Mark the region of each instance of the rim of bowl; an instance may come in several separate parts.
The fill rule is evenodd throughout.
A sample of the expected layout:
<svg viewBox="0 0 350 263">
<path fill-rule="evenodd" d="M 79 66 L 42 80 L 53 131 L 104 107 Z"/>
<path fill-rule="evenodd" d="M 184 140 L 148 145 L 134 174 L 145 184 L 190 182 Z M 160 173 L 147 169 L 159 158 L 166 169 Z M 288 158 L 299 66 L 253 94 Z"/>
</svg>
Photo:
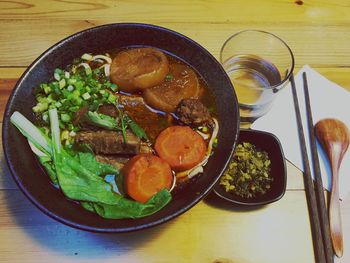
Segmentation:
<svg viewBox="0 0 350 263">
<path fill-rule="evenodd" d="M 162 224 L 170 220 L 179 216 L 194 206 L 208 194 L 214 187 L 220 177 L 219 174 L 216 178 L 206 189 L 191 202 L 182 208 L 174 212 L 169 215 L 151 222 L 131 227 L 114 227 L 108 228 L 87 226 L 62 218 L 49 210 L 43 205 L 37 201 L 21 183 L 9 160 L 7 149 L 7 144 L 5 140 L 8 136 L 9 118 L 11 104 L 18 91 L 18 87 L 22 85 L 23 80 L 50 51 L 65 44 L 68 41 L 87 33 L 99 30 L 106 27 L 112 27 L 135 26 L 164 31 L 175 35 L 186 40 L 201 50 L 214 61 L 216 61 L 217 64 L 221 69 L 223 76 L 227 78 L 227 82 L 234 88 L 225 71 L 222 66 L 211 53 L 197 42 L 182 34 L 167 28 L 151 24 L 139 23 L 110 23 L 97 26 L 80 31 L 66 37 L 57 42 L 48 48 L 30 64 L 20 77 L 11 93 L 6 105 L 4 113 L 2 132 L 3 150 L 5 158 L 11 174 L 17 185 L 27 198 L 40 210 L 52 218 L 68 226 L 91 232 L 104 233 L 120 233 L 131 232 L 141 230 Z M 240 121 L 239 114 L 238 101 L 235 108 L 235 109 L 238 120 L 236 123 L 236 133 L 233 144 L 230 150 L 230 158 L 227 159 L 221 171 L 221 175 L 225 171 L 227 166 L 234 151 L 238 138 Z M 234 95 L 237 101 L 237 97 L 235 93 Z"/>
</svg>

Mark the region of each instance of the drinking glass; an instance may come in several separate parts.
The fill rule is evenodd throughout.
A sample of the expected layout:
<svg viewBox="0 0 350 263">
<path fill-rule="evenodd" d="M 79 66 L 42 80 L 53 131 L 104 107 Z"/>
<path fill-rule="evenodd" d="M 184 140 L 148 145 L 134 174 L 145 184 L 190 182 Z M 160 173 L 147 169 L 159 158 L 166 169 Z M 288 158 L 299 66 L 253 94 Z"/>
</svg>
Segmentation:
<svg viewBox="0 0 350 263">
<path fill-rule="evenodd" d="M 267 113 L 278 93 L 282 88 L 286 86 L 294 68 L 294 57 L 290 48 L 282 39 L 271 33 L 258 30 L 245 30 L 232 35 L 223 45 L 220 52 L 220 61 L 231 80 L 235 90 L 238 100 L 240 112 L 240 118 L 242 123 L 250 123 Z"/>
</svg>

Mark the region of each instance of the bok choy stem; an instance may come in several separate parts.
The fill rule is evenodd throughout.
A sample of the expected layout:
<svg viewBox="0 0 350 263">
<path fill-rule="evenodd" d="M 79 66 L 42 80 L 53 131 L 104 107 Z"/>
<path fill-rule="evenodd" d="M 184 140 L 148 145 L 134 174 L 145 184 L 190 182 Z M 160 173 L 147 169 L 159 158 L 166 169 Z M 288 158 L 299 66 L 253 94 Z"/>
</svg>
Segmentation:
<svg viewBox="0 0 350 263">
<path fill-rule="evenodd" d="M 36 147 L 41 151 L 48 155 L 52 155 L 52 148 L 51 141 L 43 135 L 43 133 L 33 124 L 24 116 L 20 113 L 16 111 L 17 112 L 14 112 L 10 118 L 11 123 L 15 125 L 24 136 Z"/>
<path fill-rule="evenodd" d="M 49 114 L 51 133 L 52 143 L 55 150 L 53 152 L 55 157 L 55 153 L 59 154 L 61 152 L 60 133 L 58 116 L 56 108 L 54 108 L 49 110 Z"/>
</svg>

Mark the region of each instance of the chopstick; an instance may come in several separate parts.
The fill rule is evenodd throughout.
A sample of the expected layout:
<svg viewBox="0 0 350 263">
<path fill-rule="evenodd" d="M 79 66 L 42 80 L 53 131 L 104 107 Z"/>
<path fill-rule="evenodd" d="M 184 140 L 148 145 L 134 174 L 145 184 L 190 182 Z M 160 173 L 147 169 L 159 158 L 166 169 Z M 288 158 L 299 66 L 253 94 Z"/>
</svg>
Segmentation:
<svg viewBox="0 0 350 263">
<path fill-rule="evenodd" d="M 326 263 L 325 253 L 324 248 L 321 232 L 322 231 L 318 214 L 318 209 L 314 187 L 311 175 L 310 167 L 306 147 L 306 145 L 301 118 L 300 110 L 295 85 L 294 77 L 295 76 L 291 75 L 290 80 L 292 89 L 294 105 L 296 116 L 298 129 L 298 133 L 301 146 L 302 155 L 304 170 L 304 176 L 303 176 L 305 188 L 306 198 L 309 212 L 309 216 L 311 225 L 311 230 L 313 238 L 313 242 L 315 257 L 315 261 L 318 263 Z"/>
<path fill-rule="evenodd" d="M 329 223 L 327 210 L 324 196 L 324 192 L 321 174 L 319 161 L 317 152 L 316 139 L 313 122 L 309 92 L 308 88 L 307 77 L 305 72 L 303 72 L 303 82 L 305 98 L 307 118 L 310 140 L 311 151 L 313 163 L 315 182 L 316 197 L 322 232 L 324 249 L 327 263 L 331 263 L 334 262 L 334 256 L 331 239 Z"/>
</svg>

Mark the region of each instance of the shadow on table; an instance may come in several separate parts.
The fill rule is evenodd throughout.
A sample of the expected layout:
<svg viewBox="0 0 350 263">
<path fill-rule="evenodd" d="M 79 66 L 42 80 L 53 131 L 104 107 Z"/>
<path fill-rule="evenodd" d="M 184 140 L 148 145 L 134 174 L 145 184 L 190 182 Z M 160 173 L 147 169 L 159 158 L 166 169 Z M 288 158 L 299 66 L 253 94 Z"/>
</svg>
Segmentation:
<svg viewBox="0 0 350 263">
<path fill-rule="evenodd" d="M 262 205 L 260 206 L 246 206 L 235 204 L 221 198 L 214 193 L 214 191 L 212 191 L 205 197 L 204 202 L 210 206 L 221 209 L 226 210 L 228 210 L 236 212 L 245 212 L 256 211 L 262 209 L 263 209 L 267 206 Z"/>
<path fill-rule="evenodd" d="M 56 221 L 47 216 L 27 200 L 21 192 L 17 190 L 9 190 L 5 191 L 5 200 L 2 201 L 7 205 L 7 209 L 15 224 L 26 233 L 33 242 L 37 242 L 41 246 L 47 249 L 68 257 L 73 257 L 77 259 L 101 259 L 111 257 L 120 256 L 140 247 L 145 243 L 154 238 L 161 233 L 166 225 L 157 226 L 152 228 L 135 232 L 119 234 L 111 234 L 93 233 L 72 228 Z"/>
</svg>

